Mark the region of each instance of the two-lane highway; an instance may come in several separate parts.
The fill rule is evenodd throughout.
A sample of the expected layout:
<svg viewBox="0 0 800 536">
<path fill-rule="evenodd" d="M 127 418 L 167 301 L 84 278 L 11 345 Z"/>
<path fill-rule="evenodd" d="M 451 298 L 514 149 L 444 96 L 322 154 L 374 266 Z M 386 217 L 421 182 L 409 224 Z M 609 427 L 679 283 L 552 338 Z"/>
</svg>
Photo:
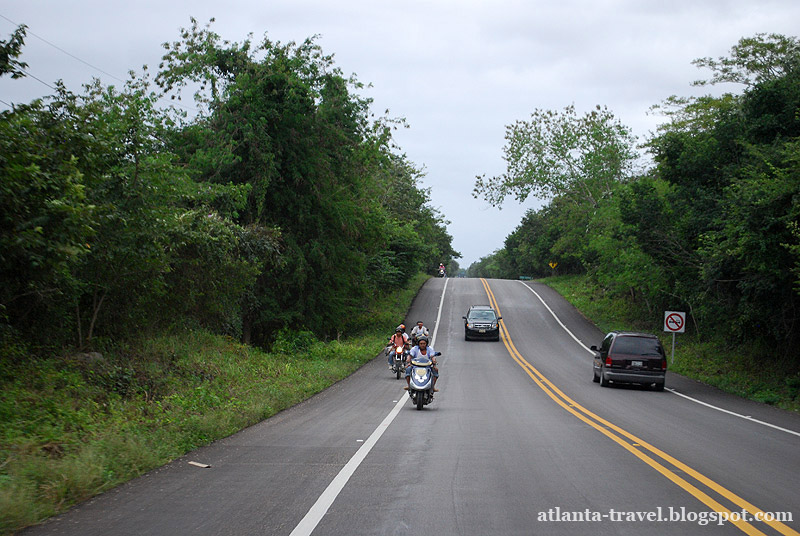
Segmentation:
<svg viewBox="0 0 800 536">
<path fill-rule="evenodd" d="M 76 508 L 62 516 L 30 530 L 30 534 L 347 534 L 475 534 L 795 534 L 800 524 L 800 438 L 800 417 L 739 399 L 670 374 L 667 387 L 732 413 L 727 413 L 674 394 L 633 388 L 603 388 L 591 381 L 591 356 L 586 347 L 599 343 L 603 335 L 553 291 L 538 284 L 502 280 L 432 279 L 422 288 L 406 318 L 407 325 L 421 319 L 435 331 L 434 349 L 443 352 L 436 400 L 420 412 L 414 409 L 381 355 L 346 380 L 306 402 Z M 501 342 L 464 342 L 462 317 L 471 303 L 497 306 L 503 317 Z M 791 515 L 791 521 L 750 521 L 764 514 Z M 743 519 L 717 524 L 718 518 L 734 514 Z M 207 470 L 188 465 L 190 460 L 211 465 Z M 772 428 L 733 413 L 776 425 Z"/>
</svg>

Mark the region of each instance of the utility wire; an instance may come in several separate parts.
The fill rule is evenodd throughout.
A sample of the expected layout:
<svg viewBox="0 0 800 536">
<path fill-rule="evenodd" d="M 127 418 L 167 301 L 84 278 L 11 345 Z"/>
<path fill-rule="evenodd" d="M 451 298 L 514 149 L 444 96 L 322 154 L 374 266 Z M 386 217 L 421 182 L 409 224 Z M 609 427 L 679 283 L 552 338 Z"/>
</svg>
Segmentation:
<svg viewBox="0 0 800 536">
<path fill-rule="evenodd" d="M 125 80 L 115 76 L 93 65 L 74 55 L 27 29 L 26 30 L 26 34 L 33 36 L 56 49 L 63 53 L 84 64 L 118 81 L 125 83 Z M 18 27 L 21 26 L 0 13 L 0 18 L 2 18 Z"/>
<path fill-rule="evenodd" d="M 84 64 L 91 68 L 96 70 L 119 82 L 126 83 L 126 81 L 99 68 L 74 55 L 27 29 L 25 34 L 33 36 L 63 53 Z M 21 69 L 26 75 L 38 81 L 54 91 L 56 89 L 24 69 Z M 193 107 L 180 104 L 170 101 L 171 105 L 185 110 L 198 112 L 199 110 Z M 0 17 L 1 18 L 18 27 L 21 25 L 1 14 Z M 161 100 L 166 99 L 166 94 L 159 99 Z"/>
<path fill-rule="evenodd" d="M 20 68 L 20 72 L 21 70 L 26 76 L 30 76 L 30 77 L 46 86 L 52 90 L 56 91 L 56 88 L 45 82 L 39 78 L 32 74 L 26 70 Z"/>
</svg>

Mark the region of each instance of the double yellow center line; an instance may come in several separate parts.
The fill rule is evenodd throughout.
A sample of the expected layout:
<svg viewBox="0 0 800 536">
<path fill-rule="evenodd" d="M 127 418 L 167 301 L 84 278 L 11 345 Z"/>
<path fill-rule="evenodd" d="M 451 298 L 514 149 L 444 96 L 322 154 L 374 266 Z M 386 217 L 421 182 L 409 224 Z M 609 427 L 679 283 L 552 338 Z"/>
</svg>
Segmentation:
<svg viewBox="0 0 800 536">
<path fill-rule="evenodd" d="M 510 355 L 545 393 L 562 408 L 615 442 L 702 502 L 713 511 L 729 515 L 730 522 L 748 535 L 766 535 L 746 521 L 739 519 L 741 510 L 735 512 L 721 504 L 709 495 L 687 480 L 676 474 L 675 470 L 685 473 L 756 518 L 765 519 L 765 512 L 745 500 L 697 471 L 645 441 L 595 414 L 579 404 L 566 395 L 523 357 L 514 344 L 503 320 L 500 320 L 502 340 Z M 786 535 L 800 536 L 798 532 L 779 521 L 764 521 L 765 523 L 781 534 Z M 492 306 L 497 312 L 498 316 L 502 316 L 499 306 L 487 281 L 480 278 Z M 671 470 L 663 461 L 675 468 Z"/>
</svg>

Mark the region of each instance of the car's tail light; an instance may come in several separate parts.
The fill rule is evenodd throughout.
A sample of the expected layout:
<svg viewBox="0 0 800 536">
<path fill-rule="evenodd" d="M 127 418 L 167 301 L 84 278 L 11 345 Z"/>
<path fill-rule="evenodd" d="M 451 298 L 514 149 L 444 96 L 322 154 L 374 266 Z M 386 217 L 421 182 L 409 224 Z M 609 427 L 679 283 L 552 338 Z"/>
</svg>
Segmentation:
<svg viewBox="0 0 800 536">
<path fill-rule="evenodd" d="M 667 361 L 666 359 L 662 359 L 661 366 L 662 370 L 665 371 L 667 370 Z"/>
<path fill-rule="evenodd" d="M 605 361 L 605 365 L 609 367 L 612 366 L 612 361 L 611 357 L 607 357 Z"/>
</svg>

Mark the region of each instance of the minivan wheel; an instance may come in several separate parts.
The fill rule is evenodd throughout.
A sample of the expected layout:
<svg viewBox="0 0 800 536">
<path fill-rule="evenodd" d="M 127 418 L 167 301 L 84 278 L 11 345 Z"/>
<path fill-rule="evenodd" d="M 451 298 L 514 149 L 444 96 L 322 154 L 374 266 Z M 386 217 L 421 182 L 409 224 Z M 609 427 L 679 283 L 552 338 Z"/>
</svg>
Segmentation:
<svg viewBox="0 0 800 536">
<path fill-rule="evenodd" d="M 599 382 L 601 387 L 608 387 L 609 385 L 609 381 L 608 381 L 603 373 L 602 368 L 599 373 Z"/>
<path fill-rule="evenodd" d="M 653 386 L 653 390 L 656 391 L 660 392 L 663 391 L 665 386 L 664 383 L 655 383 Z"/>
<path fill-rule="evenodd" d="M 593 381 L 594 383 L 598 383 L 600 380 L 597 373 L 597 370 L 593 368 Z"/>
</svg>

